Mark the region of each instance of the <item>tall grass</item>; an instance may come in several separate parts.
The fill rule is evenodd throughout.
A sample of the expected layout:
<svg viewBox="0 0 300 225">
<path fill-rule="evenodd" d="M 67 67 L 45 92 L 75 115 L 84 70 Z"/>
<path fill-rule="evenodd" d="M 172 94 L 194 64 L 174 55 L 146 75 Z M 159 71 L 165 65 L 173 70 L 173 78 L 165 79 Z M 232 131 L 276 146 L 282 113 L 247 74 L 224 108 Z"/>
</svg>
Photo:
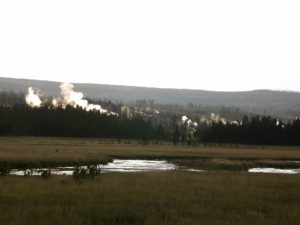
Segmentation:
<svg viewBox="0 0 300 225">
<path fill-rule="evenodd" d="M 34 177 L 25 178 L 15 177 L 0 177 L 0 224 L 11 225 L 83 225 L 115 225 L 138 224 L 151 225 L 170 224 L 175 225 L 179 224 L 212 225 L 254 225 L 258 224 L 287 225 L 297 225 L 300 220 L 300 175 L 277 175 L 234 173 L 198 173 L 176 172 L 164 172 L 163 173 L 105 174 L 97 180 L 86 180 L 82 182 L 75 181 L 68 177 L 53 177 L 48 180 Z"/>
</svg>

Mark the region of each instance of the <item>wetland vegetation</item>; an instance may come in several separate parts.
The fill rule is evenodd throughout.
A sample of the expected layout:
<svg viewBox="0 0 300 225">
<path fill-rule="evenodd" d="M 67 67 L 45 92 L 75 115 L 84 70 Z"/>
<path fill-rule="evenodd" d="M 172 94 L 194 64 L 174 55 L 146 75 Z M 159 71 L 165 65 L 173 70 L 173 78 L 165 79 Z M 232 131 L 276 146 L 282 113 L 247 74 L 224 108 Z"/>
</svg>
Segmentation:
<svg viewBox="0 0 300 225">
<path fill-rule="evenodd" d="M 272 146 L 225 145 L 207 145 L 195 146 L 173 145 L 167 142 L 155 143 L 143 146 L 142 142 L 130 140 L 120 143 L 116 140 L 112 139 L 67 138 L 27 137 L 0 137 L 0 168 L 14 168 L 18 169 L 37 168 L 64 166 L 76 166 L 102 164 L 110 162 L 114 159 L 160 159 L 172 161 L 180 165 L 187 166 L 198 169 L 239 170 L 245 170 L 253 166 L 275 166 L 281 168 L 298 168 L 299 164 L 291 161 L 296 161 L 300 160 L 300 151 L 298 147 Z"/>
<path fill-rule="evenodd" d="M 207 173 L 176 171 L 129 173 L 105 173 L 90 179 L 74 179 L 70 176 L 51 176 L 46 179 L 35 177 L 0 176 L 0 224 L 13 225 L 36 225 L 67 224 L 77 225 L 81 224 L 92 225 L 121 225 L 132 224 L 137 225 L 158 224 L 194 224 L 228 225 L 235 224 L 244 225 L 267 224 L 277 225 L 296 224 L 300 219 L 300 175 L 260 174 L 252 174 L 241 172 L 250 166 L 255 165 L 267 166 L 275 165 L 281 168 L 299 166 L 296 161 L 300 160 L 300 151 L 297 147 L 269 146 L 227 145 L 209 145 L 193 146 L 175 145 L 163 142 L 145 145 L 139 141 L 124 140 L 120 143 L 116 140 L 108 139 L 62 138 L 30 137 L 0 137 L 0 161 L 2 167 L 34 168 L 41 167 L 86 165 L 90 163 L 106 163 L 111 161 L 115 158 L 124 159 L 163 159 L 174 163 L 180 166 L 187 166 L 191 168 L 212 170 Z"/>
</svg>

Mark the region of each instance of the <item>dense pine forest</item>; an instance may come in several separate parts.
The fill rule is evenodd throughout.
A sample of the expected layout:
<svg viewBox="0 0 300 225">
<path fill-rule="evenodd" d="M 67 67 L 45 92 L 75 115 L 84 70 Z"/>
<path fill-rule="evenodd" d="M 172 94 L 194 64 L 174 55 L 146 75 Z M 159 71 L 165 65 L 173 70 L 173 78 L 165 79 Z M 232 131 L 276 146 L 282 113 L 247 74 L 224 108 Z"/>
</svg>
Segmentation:
<svg viewBox="0 0 300 225">
<path fill-rule="evenodd" d="M 65 109 L 61 108 L 51 108 L 47 107 L 31 108 L 25 105 L 16 105 L 12 107 L 0 107 L 0 135 L 51 136 L 78 137 L 90 137 L 113 138 L 144 139 L 166 139 L 162 126 L 154 127 L 149 123 L 139 118 L 135 118 L 130 120 L 120 118 L 116 116 L 111 116 L 92 111 L 88 112 L 80 108 L 65 107 Z"/>
<path fill-rule="evenodd" d="M 268 145 L 300 145 L 300 119 L 298 118 L 290 122 L 283 122 L 271 117 L 261 117 L 257 116 L 252 118 L 245 116 L 243 120 L 232 123 L 225 123 L 221 121 L 209 123 L 199 123 L 196 129 L 191 129 L 188 125 L 174 119 L 172 125 L 165 127 L 161 124 L 153 124 L 141 117 L 137 117 L 128 119 L 121 117 L 108 115 L 93 111 L 87 112 L 79 107 L 77 108 L 68 107 L 64 108 L 57 108 L 46 106 L 38 108 L 32 108 L 22 104 L 18 104 L 11 106 L 0 106 L 0 136 L 46 136 L 69 137 L 83 137 L 129 139 L 140 139 L 146 142 L 150 140 L 160 140 L 171 141 L 175 144 L 180 144 L 219 143 L 253 144 Z"/>
<path fill-rule="evenodd" d="M 197 136 L 200 142 L 235 143 L 249 144 L 270 145 L 300 145 L 300 119 L 296 118 L 294 121 L 285 123 L 269 116 L 260 117 L 258 116 L 249 119 L 246 115 L 241 123 L 227 123 L 225 124 L 221 122 L 211 124 L 210 126 L 197 130 Z"/>
</svg>

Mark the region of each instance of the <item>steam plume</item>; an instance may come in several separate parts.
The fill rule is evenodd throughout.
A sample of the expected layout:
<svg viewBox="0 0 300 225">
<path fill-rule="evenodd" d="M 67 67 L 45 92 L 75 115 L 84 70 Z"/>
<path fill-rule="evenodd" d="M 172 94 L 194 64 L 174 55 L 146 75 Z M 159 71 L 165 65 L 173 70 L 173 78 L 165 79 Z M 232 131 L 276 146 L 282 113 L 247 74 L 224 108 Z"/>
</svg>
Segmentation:
<svg viewBox="0 0 300 225">
<path fill-rule="evenodd" d="M 97 111 L 101 113 L 101 114 L 105 114 L 117 116 L 118 114 L 113 112 L 109 112 L 107 109 L 103 109 L 100 105 L 94 104 L 89 104 L 87 99 L 83 99 L 83 93 L 81 92 L 76 92 L 72 89 L 74 89 L 74 85 L 70 83 L 63 83 L 60 85 L 61 93 L 61 97 L 55 98 L 53 99 L 52 104 L 55 108 L 56 107 L 62 106 L 64 108 L 69 105 L 75 108 L 76 107 L 80 107 L 87 111 Z"/>
<path fill-rule="evenodd" d="M 28 90 L 28 92 L 26 96 L 25 95 L 25 100 L 27 104 L 31 107 L 40 107 L 42 102 L 39 95 L 38 91 L 34 91 L 32 87 L 29 87 Z"/>
<path fill-rule="evenodd" d="M 194 122 L 186 116 L 184 116 L 186 115 L 182 116 L 182 123 L 183 125 L 187 125 L 189 127 L 197 127 L 198 126 L 197 122 Z"/>
<path fill-rule="evenodd" d="M 189 129 L 190 131 L 195 132 L 198 126 L 198 123 L 196 122 L 194 122 L 186 116 L 184 116 L 186 115 L 182 116 L 181 121 L 182 125 Z"/>
<path fill-rule="evenodd" d="M 74 85 L 70 83 L 62 83 L 60 86 L 62 98 L 62 100 L 59 98 L 56 99 L 57 102 L 61 102 L 62 107 L 64 108 L 68 105 L 73 106 L 71 107 L 76 107 L 78 106 L 84 109 L 88 106 L 88 101 L 83 99 L 83 93 L 79 92 L 75 92 L 73 91 L 74 87 Z"/>
<path fill-rule="evenodd" d="M 207 116 L 202 116 L 200 120 L 201 125 L 202 124 L 206 124 L 211 125 L 212 123 L 216 123 L 220 122 L 224 124 L 224 125 L 229 124 L 241 125 L 239 124 L 241 123 L 235 120 L 231 121 L 226 119 L 222 117 L 219 114 L 211 113 Z"/>
<path fill-rule="evenodd" d="M 76 92 L 72 89 L 74 89 L 74 85 L 70 83 L 63 83 L 60 85 L 61 93 L 61 97 L 53 98 L 52 103 L 53 107 L 60 107 L 65 108 L 68 106 L 70 106 L 74 108 L 79 107 L 87 111 L 97 111 L 102 114 L 104 114 L 118 116 L 118 114 L 114 112 L 111 112 L 106 109 L 103 109 L 100 105 L 94 104 L 89 104 L 87 100 L 83 98 L 83 93 L 81 92 Z M 28 92 L 25 98 L 27 104 L 31 107 L 40 107 L 42 103 L 42 102 L 39 96 L 39 93 L 34 91 L 32 87 L 28 87 Z"/>
</svg>

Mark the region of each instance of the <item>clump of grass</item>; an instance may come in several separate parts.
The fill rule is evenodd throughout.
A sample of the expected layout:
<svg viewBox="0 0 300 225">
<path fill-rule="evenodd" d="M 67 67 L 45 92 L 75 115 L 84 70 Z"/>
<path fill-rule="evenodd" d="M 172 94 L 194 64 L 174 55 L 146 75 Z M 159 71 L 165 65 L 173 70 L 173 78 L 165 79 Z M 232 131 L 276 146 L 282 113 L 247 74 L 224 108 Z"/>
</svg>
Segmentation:
<svg viewBox="0 0 300 225">
<path fill-rule="evenodd" d="M 45 170 L 42 170 L 41 172 L 41 176 L 43 179 L 47 179 L 50 178 L 51 174 L 51 170 L 49 169 Z"/>
<path fill-rule="evenodd" d="M 96 165 L 91 165 L 86 168 L 80 167 L 76 167 L 73 173 L 73 178 L 76 179 L 77 179 L 94 178 L 100 175 L 101 171 L 101 169 Z"/>
<path fill-rule="evenodd" d="M 9 165 L 9 163 L 5 162 L 3 162 L 1 163 L 0 161 L 0 176 L 4 176 L 8 174 L 10 174 L 8 173 L 12 170 L 11 169 Z"/>
</svg>

